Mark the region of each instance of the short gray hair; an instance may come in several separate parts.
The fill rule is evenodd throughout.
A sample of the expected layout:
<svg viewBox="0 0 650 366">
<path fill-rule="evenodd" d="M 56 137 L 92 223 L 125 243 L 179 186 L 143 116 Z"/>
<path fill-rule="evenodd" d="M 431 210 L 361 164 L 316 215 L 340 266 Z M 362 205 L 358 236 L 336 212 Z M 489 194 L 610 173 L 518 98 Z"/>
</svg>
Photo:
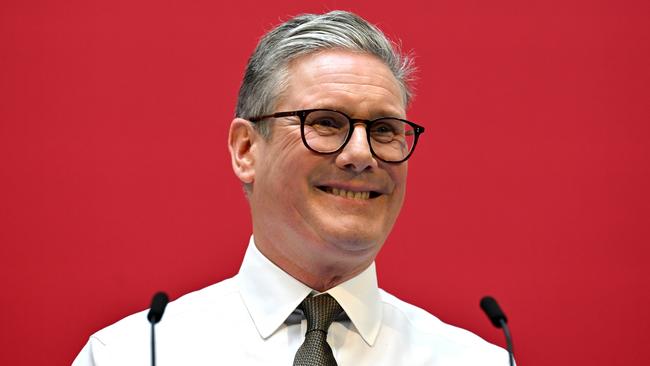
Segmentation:
<svg viewBox="0 0 650 366">
<path fill-rule="evenodd" d="M 298 57 L 328 49 L 343 49 L 375 55 L 386 64 L 397 80 L 402 91 L 404 106 L 407 106 L 412 96 L 410 84 L 414 68 L 411 56 L 402 53 L 398 45 L 392 42 L 376 27 L 355 14 L 344 11 L 334 11 L 324 14 L 307 14 L 299 15 L 275 27 L 261 39 L 249 60 L 239 92 L 235 116 L 247 119 L 273 113 L 277 99 L 285 89 L 288 77 L 288 63 Z M 268 136 L 269 132 L 265 123 L 255 123 L 261 135 Z"/>
</svg>

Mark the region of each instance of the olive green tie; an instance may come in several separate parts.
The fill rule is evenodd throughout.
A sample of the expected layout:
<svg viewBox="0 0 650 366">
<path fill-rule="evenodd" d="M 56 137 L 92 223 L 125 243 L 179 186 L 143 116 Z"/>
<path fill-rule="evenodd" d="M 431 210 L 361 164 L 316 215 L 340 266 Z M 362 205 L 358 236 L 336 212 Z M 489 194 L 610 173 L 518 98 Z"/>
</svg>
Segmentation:
<svg viewBox="0 0 650 366">
<path fill-rule="evenodd" d="M 324 294 L 307 298 L 301 303 L 299 307 L 304 313 L 307 320 L 307 330 L 305 336 L 305 340 L 296 353 L 293 366 L 336 366 L 337 364 L 330 347 L 326 340 L 328 329 L 336 317 L 342 312 L 342 308 L 334 298 L 328 294 Z"/>
</svg>

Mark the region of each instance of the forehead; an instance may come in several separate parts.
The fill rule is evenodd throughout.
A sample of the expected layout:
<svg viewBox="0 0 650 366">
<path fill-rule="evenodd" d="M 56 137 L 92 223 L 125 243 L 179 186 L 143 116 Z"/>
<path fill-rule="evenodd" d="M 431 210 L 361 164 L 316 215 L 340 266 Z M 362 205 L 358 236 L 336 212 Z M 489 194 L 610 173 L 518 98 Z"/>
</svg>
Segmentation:
<svg viewBox="0 0 650 366">
<path fill-rule="evenodd" d="M 404 94 L 397 80 L 389 68 L 376 56 L 363 53 L 334 49 L 311 54 L 294 59 L 287 65 L 287 81 L 286 88 L 280 97 L 277 110 L 291 110 L 317 108 L 328 108 L 340 110 L 353 115 L 358 118 L 390 115 L 397 116 L 405 116 Z"/>
</svg>

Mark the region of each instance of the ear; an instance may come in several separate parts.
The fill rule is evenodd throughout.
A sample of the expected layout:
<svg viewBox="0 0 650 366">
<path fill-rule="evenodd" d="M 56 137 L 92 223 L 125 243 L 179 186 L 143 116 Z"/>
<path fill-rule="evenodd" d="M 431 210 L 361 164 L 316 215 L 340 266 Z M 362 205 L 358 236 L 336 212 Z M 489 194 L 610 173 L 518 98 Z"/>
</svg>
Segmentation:
<svg viewBox="0 0 650 366">
<path fill-rule="evenodd" d="M 251 123 L 241 118 L 235 118 L 231 123 L 229 132 L 228 145 L 231 156 L 233 170 L 236 176 L 245 184 L 253 183 L 255 175 L 255 160 L 260 138 Z"/>
</svg>

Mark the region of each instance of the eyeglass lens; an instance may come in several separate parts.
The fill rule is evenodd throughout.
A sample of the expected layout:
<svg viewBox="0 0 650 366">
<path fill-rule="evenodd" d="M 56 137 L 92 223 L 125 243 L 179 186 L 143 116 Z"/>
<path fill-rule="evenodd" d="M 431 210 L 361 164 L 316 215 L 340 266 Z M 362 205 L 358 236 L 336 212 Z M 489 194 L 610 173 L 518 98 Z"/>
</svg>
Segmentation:
<svg viewBox="0 0 650 366">
<path fill-rule="evenodd" d="M 328 153 L 336 151 L 344 144 L 350 132 L 350 122 L 347 116 L 339 112 L 317 110 L 306 114 L 304 126 L 304 134 L 305 140 L 311 149 L 323 153 Z M 369 129 L 369 139 L 371 148 L 378 157 L 386 161 L 401 161 L 410 153 L 415 141 L 415 130 L 411 125 L 395 118 L 385 118 L 373 121 Z"/>
</svg>

